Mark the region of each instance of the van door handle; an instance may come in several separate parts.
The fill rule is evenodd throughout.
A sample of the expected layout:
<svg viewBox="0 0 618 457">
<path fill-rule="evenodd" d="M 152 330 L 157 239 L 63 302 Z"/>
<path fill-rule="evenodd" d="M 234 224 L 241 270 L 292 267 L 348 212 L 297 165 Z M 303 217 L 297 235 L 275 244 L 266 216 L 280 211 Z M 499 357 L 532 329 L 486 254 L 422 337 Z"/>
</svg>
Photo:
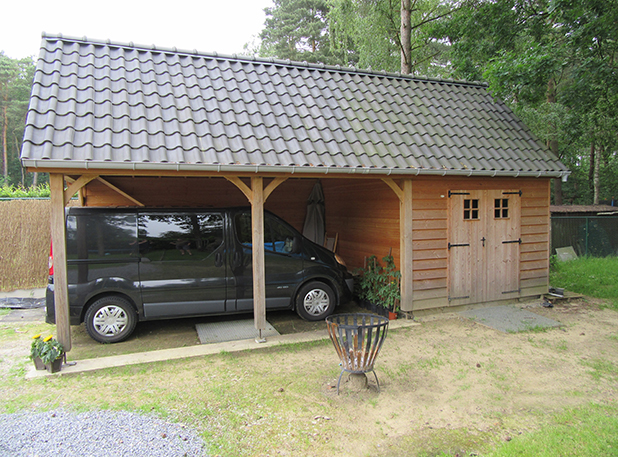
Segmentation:
<svg viewBox="0 0 618 457">
<path fill-rule="evenodd" d="M 241 255 L 239 251 L 236 251 L 234 255 L 234 268 L 241 266 L 241 262 L 242 260 Z"/>
<path fill-rule="evenodd" d="M 222 256 L 220 252 L 217 252 L 215 255 L 215 266 L 217 267 L 221 267 L 223 264 L 222 260 Z"/>
</svg>

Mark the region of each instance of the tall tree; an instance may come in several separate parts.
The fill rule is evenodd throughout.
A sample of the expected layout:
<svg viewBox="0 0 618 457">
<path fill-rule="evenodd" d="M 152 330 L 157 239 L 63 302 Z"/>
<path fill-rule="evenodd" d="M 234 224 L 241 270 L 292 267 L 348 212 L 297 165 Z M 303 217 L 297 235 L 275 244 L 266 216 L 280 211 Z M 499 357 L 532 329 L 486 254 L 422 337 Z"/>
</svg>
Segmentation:
<svg viewBox="0 0 618 457">
<path fill-rule="evenodd" d="M 34 71 L 34 65 L 31 58 L 19 59 L 11 59 L 0 51 L 0 147 L 2 151 L 2 175 L 4 183 L 16 183 L 20 181 L 24 184 L 21 171 L 21 166 L 18 161 L 18 157 L 24 131 L 25 119 Z"/>
<path fill-rule="evenodd" d="M 317 62 L 329 64 L 341 63 L 341 59 L 334 55 L 330 46 L 330 36 L 327 18 L 329 8 L 327 0 L 274 0 L 274 7 L 265 8 L 266 17 L 265 26 L 260 35 L 262 42 L 259 53 L 261 56 L 300 61 Z"/>
<path fill-rule="evenodd" d="M 447 16 L 460 4 L 456 1 L 428 0 L 328 0 L 331 7 L 329 15 L 332 32 L 333 44 L 336 49 L 353 49 L 355 61 L 350 63 L 363 67 L 394 72 L 399 71 L 406 74 L 439 74 L 442 70 L 440 58 L 444 46 L 427 33 L 428 25 Z"/>
<path fill-rule="evenodd" d="M 466 79 L 487 79 L 493 93 L 502 98 L 518 112 L 539 119 L 545 116 L 545 122 L 531 122 L 539 127 L 535 131 L 561 159 L 575 167 L 589 166 L 591 171 L 591 184 L 597 196 L 603 195 L 599 187 L 604 180 L 597 175 L 604 172 L 601 162 L 611 164 L 607 159 L 610 150 L 615 151 L 615 129 L 611 128 L 617 107 L 615 66 L 618 4 L 616 0 L 605 1 L 595 0 L 472 0 L 448 20 L 444 20 L 432 30 L 436 37 L 446 39 L 450 45 L 449 55 L 454 77 Z M 554 188 L 555 203 L 561 203 L 561 184 L 556 181 Z"/>
</svg>

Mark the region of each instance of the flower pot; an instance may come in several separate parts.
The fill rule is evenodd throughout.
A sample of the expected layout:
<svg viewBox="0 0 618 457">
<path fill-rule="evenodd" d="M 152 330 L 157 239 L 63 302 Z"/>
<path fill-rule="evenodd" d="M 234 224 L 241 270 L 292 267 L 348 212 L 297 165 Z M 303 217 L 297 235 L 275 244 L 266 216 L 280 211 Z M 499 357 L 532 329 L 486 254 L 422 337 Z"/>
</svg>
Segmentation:
<svg viewBox="0 0 618 457">
<path fill-rule="evenodd" d="M 44 370 L 47 368 L 40 357 L 35 357 L 31 360 L 33 360 L 36 370 Z"/>
<path fill-rule="evenodd" d="M 399 315 L 395 312 L 390 311 L 389 310 L 388 315 L 389 320 L 396 320 L 398 316 Z"/>
<path fill-rule="evenodd" d="M 45 366 L 48 372 L 53 373 L 60 372 L 63 359 L 64 358 L 60 357 L 52 362 L 51 364 L 46 364 Z"/>
</svg>

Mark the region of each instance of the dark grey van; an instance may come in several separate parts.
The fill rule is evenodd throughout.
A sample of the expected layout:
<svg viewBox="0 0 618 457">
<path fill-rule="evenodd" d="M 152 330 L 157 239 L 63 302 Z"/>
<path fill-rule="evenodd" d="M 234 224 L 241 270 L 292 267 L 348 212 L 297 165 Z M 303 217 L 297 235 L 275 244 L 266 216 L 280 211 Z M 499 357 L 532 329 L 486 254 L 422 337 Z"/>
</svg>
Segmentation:
<svg viewBox="0 0 618 457">
<path fill-rule="evenodd" d="M 249 208 L 210 209 L 206 210 L 150 209 L 68 208 L 66 225 L 69 308 L 71 326 L 84 322 L 89 335 L 95 340 L 108 343 L 122 341 L 132 333 L 138 321 L 251 312 L 253 308 L 251 213 Z M 288 224 L 273 214 L 266 212 L 264 226 L 266 298 L 266 310 L 294 309 L 305 320 L 320 320 L 330 315 L 338 304 L 346 301 L 352 296 L 352 276 L 335 254 L 305 238 Z M 47 323 L 55 323 L 53 280 L 52 275 L 47 289 Z"/>
</svg>

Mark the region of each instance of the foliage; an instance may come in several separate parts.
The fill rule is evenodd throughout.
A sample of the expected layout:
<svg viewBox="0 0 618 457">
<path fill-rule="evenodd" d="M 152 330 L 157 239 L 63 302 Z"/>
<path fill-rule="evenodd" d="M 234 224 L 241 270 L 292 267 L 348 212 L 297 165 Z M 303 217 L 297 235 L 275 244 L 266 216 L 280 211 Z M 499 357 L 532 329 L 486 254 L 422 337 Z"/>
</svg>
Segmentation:
<svg viewBox="0 0 618 457">
<path fill-rule="evenodd" d="M 395 312 L 399 310 L 401 273 L 396 267 L 392 255 L 389 254 L 381 260 L 386 264 L 383 266 L 378 262 L 376 256 L 369 257 L 365 268 L 357 271 L 358 277 L 358 294 L 360 299 L 368 300 L 370 302 L 382 305 L 389 310 Z"/>
<path fill-rule="evenodd" d="M 28 187 L 26 188 L 21 186 L 7 185 L 0 187 L 0 198 L 12 199 L 27 198 L 50 198 L 50 193 L 49 184 L 40 184 L 42 185 Z"/>
<path fill-rule="evenodd" d="M 2 165 L 2 180 L 0 184 L 15 184 L 28 185 L 32 183 L 31 177 L 26 178 L 26 174 L 19 161 L 19 155 L 24 132 L 26 115 L 34 72 L 34 64 L 32 58 L 16 59 L 10 58 L 0 51 L 0 161 Z"/>
<path fill-rule="evenodd" d="M 572 170 L 576 182 L 564 186 L 565 200 L 569 202 L 586 203 L 613 197 L 614 187 L 608 177 L 615 175 L 615 160 L 618 144 L 615 132 L 618 126 L 618 74 L 616 70 L 618 51 L 618 3 L 598 0 L 506 0 L 497 2 L 489 0 L 471 0 L 432 28 L 435 38 L 449 42 L 448 55 L 452 77 L 468 79 L 486 79 L 495 95 L 505 100 L 519 114 L 526 112 L 528 120 L 537 118 L 529 127 Z M 557 182 L 553 191 L 557 203 L 562 201 L 562 186 Z"/>
<path fill-rule="evenodd" d="M 329 42 L 329 29 L 327 18 L 329 8 L 326 0 L 274 0 L 274 7 L 265 8 L 266 17 L 265 26 L 260 35 L 262 42 L 259 52 L 261 56 L 316 63 L 335 64 L 342 62 L 332 52 Z"/>
<path fill-rule="evenodd" d="M 550 273 L 550 282 L 553 286 L 562 288 L 596 298 L 609 300 L 613 309 L 618 310 L 618 257 L 606 257 L 602 258 L 588 257 L 582 257 L 566 262 L 556 262 Z"/>
<path fill-rule="evenodd" d="M 401 38 L 401 0 L 374 1 L 370 0 L 329 0 L 330 8 L 329 17 L 333 47 L 348 56 L 348 64 L 366 68 L 396 72 L 401 70 L 401 53 L 403 45 Z M 441 58 L 445 45 L 428 34 L 428 25 L 448 15 L 454 8 L 456 3 L 437 0 L 411 0 L 411 43 L 410 48 L 412 74 L 439 75 L 446 63 Z"/>
<path fill-rule="evenodd" d="M 31 353 L 30 358 L 33 359 L 39 357 L 44 364 L 50 364 L 64 355 L 64 349 L 63 345 L 50 335 L 42 339 L 40 334 L 38 334 L 33 337 L 33 341 L 31 345 Z"/>
</svg>

